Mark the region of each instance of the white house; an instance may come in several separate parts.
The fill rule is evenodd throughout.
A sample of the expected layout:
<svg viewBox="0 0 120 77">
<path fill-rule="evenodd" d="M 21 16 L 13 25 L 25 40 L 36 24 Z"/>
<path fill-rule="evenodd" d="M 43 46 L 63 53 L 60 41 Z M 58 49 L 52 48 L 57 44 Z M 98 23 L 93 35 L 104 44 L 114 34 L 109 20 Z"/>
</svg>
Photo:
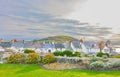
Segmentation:
<svg viewBox="0 0 120 77">
<path fill-rule="evenodd" d="M 0 51 L 5 51 L 5 49 L 4 48 L 0 46 Z"/>
<path fill-rule="evenodd" d="M 93 54 L 93 55 L 97 54 L 100 50 L 96 43 L 91 43 L 93 44 L 89 43 L 88 47 L 87 45 L 86 47 L 88 51 L 89 54 Z"/>
<path fill-rule="evenodd" d="M 119 55 L 120 53 L 120 46 L 114 46 L 114 51 L 118 53 Z"/>
<path fill-rule="evenodd" d="M 111 50 L 110 47 L 104 46 L 104 47 L 102 51 L 104 53 L 110 53 Z"/>
</svg>

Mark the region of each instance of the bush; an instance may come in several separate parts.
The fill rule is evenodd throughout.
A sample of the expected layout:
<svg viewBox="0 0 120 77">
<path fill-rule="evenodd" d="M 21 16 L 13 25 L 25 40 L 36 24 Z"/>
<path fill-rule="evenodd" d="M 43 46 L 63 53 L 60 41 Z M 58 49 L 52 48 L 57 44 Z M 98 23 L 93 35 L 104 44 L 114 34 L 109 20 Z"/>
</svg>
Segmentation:
<svg viewBox="0 0 120 77">
<path fill-rule="evenodd" d="M 110 57 L 109 53 L 104 53 L 104 55 L 107 55 L 105 56 Z"/>
<path fill-rule="evenodd" d="M 97 61 L 90 64 L 89 67 L 91 70 L 101 71 L 110 70 L 120 70 L 120 60 L 114 60 L 112 61 L 105 62 L 101 61 Z"/>
<path fill-rule="evenodd" d="M 48 64 L 54 62 L 55 62 L 55 56 L 52 54 L 48 54 L 44 56 L 43 61 L 44 64 Z"/>
<path fill-rule="evenodd" d="M 120 70 L 120 61 L 119 60 L 115 60 L 115 61 L 105 63 L 104 68 L 104 69 L 109 70 Z"/>
<path fill-rule="evenodd" d="M 110 60 L 106 58 L 91 58 L 90 60 L 91 64 L 93 62 L 99 61 L 108 62 Z"/>
<path fill-rule="evenodd" d="M 112 65 L 113 68 L 117 68 L 120 67 L 120 60 L 118 61 L 113 61 L 111 65 Z"/>
<path fill-rule="evenodd" d="M 63 52 L 61 51 L 57 51 L 53 53 L 55 56 L 63 56 Z"/>
<path fill-rule="evenodd" d="M 26 62 L 30 64 L 36 64 L 40 62 L 40 55 L 36 53 L 29 53 L 27 57 Z"/>
<path fill-rule="evenodd" d="M 120 58 L 120 54 L 116 55 L 115 54 L 114 58 Z"/>
<path fill-rule="evenodd" d="M 94 58 L 90 59 L 90 63 L 91 62 L 101 61 L 101 58 Z"/>
<path fill-rule="evenodd" d="M 104 66 L 104 63 L 101 61 L 98 61 L 91 63 L 89 67 L 91 70 L 97 70 L 95 71 L 103 70 Z"/>
<path fill-rule="evenodd" d="M 64 50 L 66 51 L 63 51 L 63 55 L 70 56 L 72 56 L 72 51 L 68 50 Z"/>
<path fill-rule="evenodd" d="M 81 53 L 80 52 L 76 52 L 72 54 L 72 57 L 81 57 Z"/>
<path fill-rule="evenodd" d="M 8 57 L 7 62 L 8 63 L 24 63 L 25 61 L 24 55 L 20 53 L 18 53 L 10 55 L 10 57 Z"/>
<path fill-rule="evenodd" d="M 28 53 L 26 54 L 31 53 L 35 53 L 35 51 L 33 50 L 26 49 L 25 48 L 24 53 Z"/>
<path fill-rule="evenodd" d="M 102 57 L 104 54 L 105 53 L 99 52 L 97 54 L 98 57 Z"/>
<path fill-rule="evenodd" d="M 65 55 L 71 57 L 81 57 L 81 56 L 80 52 L 76 52 L 72 53 L 72 51 L 68 50 L 64 50 L 66 51 L 61 52 L 63 51 L 57 51 L 53 53 L 55 56 L 64 56 Z"/>
<path fill-rule="evenodd" d="M 108 53 L 98 52 L 97 55 L 99 57 L 103 57 L 105 54 L 108 58 L 109 56 L 109 54 Z"/>
<path fill-rule="evenodd" d="M 111 63 L 107 62 L 104 64 L 104 70 L 110 70 L 112 67 Z"/>
</svg>

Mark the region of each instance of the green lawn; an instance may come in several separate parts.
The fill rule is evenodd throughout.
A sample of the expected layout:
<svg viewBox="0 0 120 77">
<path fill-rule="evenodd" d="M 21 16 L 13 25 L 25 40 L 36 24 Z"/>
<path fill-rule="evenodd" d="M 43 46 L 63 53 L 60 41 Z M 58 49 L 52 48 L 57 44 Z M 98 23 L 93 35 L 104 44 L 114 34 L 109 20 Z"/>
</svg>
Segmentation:
<svg viewBox="0 0 120 77">
<path fill-rule="evenodd" d="M 43 69 L 39 66 L 35 65 L 28 65 L 12 64 L 0 64 L 0 77 L 120 77 L 120 71 L 103 72 L 97 72 L 81 70 L 73 70 L 57 71 L 47 70 Z"/>
</svg>

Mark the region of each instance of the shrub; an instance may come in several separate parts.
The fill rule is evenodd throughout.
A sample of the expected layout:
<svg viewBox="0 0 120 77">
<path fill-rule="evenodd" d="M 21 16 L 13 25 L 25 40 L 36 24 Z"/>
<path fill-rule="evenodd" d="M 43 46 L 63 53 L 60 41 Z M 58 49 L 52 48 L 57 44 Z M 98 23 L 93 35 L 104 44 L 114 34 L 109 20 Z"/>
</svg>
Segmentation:
<svg viewBox="0 0 120 77">
<path fill-rule="evenodd" d="M 110 62 L 109 60 L 109 62 L 97 61 L 90 64 L 89 67 L 91 70 L 101 71 L 102 69 L 102 71 L 109 70 L 120 70 L 120 60 L 115 60 Z"/>
<path fill-rule="evenodd" d="M 63 56 L 63 52 L 61 51 L 57 51 L 53 53 L 55 56 Z"/>
<path fill-rule="evenodd" d="M 104 64 L 104 70 L 108 70 L 112 68 L 112 67 L 111 63 L 107 62 Z"/>
<path fill-rule="evenodd" d="M 120 54 L 116 55 L 115 54 L 114 58 L 120 58 Z"/>
<path fill-rule="evenodd" d="M 109 54 L 108 53 L 98 52 L 97 55 L 99 57 L 103 57 L 105 54 L 108 58 L 109 56 Z"/>
<path fill-rule="evenodd" d="M 44 64 L 48 64 L 54 62 L 55 62 L 55 56 L 52 54 L 48 54 L 44 56 L 43 61 Z"/>
<path fill-rule="evenodd" d="M 89 60 L 91 61 L 90 62 L 102 61 L 101 60 L 100 58 L 93 58 Z"/>
<path fill-rule="evenodd" d="M 80 52 L 76 52 L 72 54 L 72 57 L 81 57 L 81 53 Z"/>
<path fill-rule="evenodd" d="M 115 61 L 105 63 L 104 68 L 104 69 L 109 70 L 120 70 L 120 61 L 119 60 L 115 60 Z"/>
<path fill-rule="evenodd" d="M 85 54 L 84 57 L 89 57 L 89 54 Z"/>
<path fill-rule="evenodd" d="M 70 56 L 72 56 L 72 51 L 68 50 L 64 50 L 66 51 L 63 51 L 63 55 Z"/>
<path fill-rule="evenodd" d="M 110 57 L 109 53 L 104 53 L 104 55 L 107 55 L 105 56 Z"/>
<path fill-rule="evenodd" d="M 29 53 L 27 57 L 26 62 L 32 64 L 36 64 L 40 62 L 40 55 L 36 53 Z"/>
<path fill-rule="evenodd" d="M 110 60 L 108 58 L 107 58 L 100 59 L 104 62 L 108 62 Z"/>
<path fill-rule="evenodd" d="M 104 53 L 100 52 L 98 52 L 97 55 L 98 57 L 102 57 Z"/>
<path fill-rule="evenodd" d="M 118 61 L 113 61 L 111 65 L 112 65 L 113 68 L 117 68 L 120 67 L 120 60 Z"/>
<path fill-rule="evenodd" d="M 104 66 L 104 63 L 101 61 L 98 61 L 91 63 L 89 67 L 91 70 L 97 70 L 95 71 L 103 70 Z"/>
<path fill-rule="evenodd" d="M 107 58 L 94 58 L 90 59 L 91 64 L 93 62 L 99 61 L 108 62 L 110 60 Z"/>
<path fill-rule="evenodd" d="M 10 55 L 10 57 L 8 57 L 7 62 L 8 63 L 24 63 L 24 59 L 25 61 L 24 55 L 20 53 L 18 53 Z"/>
<path fill-rule="evenodd" d="M 25 48 L 24 53 L 35 53 L 35 51 L 33 50 L 26 49 Z"/>
</svg>

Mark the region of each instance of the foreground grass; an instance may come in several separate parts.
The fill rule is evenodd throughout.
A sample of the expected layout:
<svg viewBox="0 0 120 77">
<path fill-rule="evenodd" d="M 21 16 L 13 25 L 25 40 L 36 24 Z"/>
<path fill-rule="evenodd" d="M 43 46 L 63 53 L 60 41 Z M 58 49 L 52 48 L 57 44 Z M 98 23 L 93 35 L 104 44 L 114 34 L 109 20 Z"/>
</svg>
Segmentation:
<svg viewBox="0 0 120 77">
<path fill-rule="evenodd" d="M 30 65 L 14 64 L 0 64 L 0 77 L 120 77 L 120 71 L 117 71 L 103 72 L 87 71 L 83 70 L 73 70 L 57 71 L 47 70 L 43 69 L 39 66 L 35 65 Z"/>
</svg>

